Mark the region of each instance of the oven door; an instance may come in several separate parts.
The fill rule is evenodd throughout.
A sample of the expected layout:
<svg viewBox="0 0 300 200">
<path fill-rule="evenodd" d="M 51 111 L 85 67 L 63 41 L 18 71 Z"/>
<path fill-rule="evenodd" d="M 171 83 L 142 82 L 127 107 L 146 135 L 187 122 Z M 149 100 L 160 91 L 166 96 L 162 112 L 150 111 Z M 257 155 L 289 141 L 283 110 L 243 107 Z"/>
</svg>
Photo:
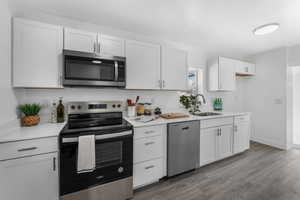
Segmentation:
<svg viewBox="0 0 300 200">
<path fill-rule="evenodd" d="M 95 186 L 117 180 L 132 176 L 133 156 L 133 136 L 132 131 L 125 131 L 125 132 L 101 135 L 96 135 L 95 147 L 96 165 L 95 171 L 86 173 L 77 173 L 78 138 L 79 137 L 65 137 L 61 138 L 60 155 L 60 195 L 63 195 L 75 192 Z"/>
<path fill-rule="evenodd" d="M 106 59 L 98 57 L 85 57 L 69 55 L 64 55 L 64 76 L 63 85 L 68 86 L 125 86 L 125 61 L 110 59 Z"/>
</svg>

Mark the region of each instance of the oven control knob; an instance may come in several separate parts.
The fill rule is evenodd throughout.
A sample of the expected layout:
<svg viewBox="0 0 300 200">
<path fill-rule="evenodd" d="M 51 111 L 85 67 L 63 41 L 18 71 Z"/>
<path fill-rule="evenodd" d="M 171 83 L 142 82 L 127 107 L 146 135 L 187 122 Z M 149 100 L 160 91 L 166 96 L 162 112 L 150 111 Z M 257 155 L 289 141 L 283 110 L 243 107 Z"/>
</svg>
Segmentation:
<svg viewBox="0 0 300 200">
<path fill-rule="evenodd" d="M 80 110 L 81 108 L 80 104 L 79 106 L 78 104 L 77 109 Z"/>
<path fill-rule="evenodd" d="M 114 104 L 111 106 L 114 108 L 117 106 Z"/>
<path fill-rule="evenodd" d="M 119 167 L 118 170 L 119 173 L 121 173 L 125 170 L 124 169 L 123 167 Z"/>
<path fill-rule="evenodd" d="M 75 106 L 73 105 L 71 105 L 71 109 L 74 110 L 75 108 Z"/>
<path fill-rule="evenodd" d="M 119 104 L 116 106 L 119 108 L 122 106 Z"/>
</svg>

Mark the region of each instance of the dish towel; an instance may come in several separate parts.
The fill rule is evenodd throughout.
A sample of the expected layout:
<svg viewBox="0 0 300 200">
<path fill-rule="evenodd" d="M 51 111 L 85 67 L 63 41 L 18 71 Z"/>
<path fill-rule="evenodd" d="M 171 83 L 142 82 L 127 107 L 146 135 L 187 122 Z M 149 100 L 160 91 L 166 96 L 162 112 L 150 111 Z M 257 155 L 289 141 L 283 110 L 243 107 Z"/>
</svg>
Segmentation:
<svg viewBox="0 0 300 200">
<path fill-rule="evenodd" d="M 91 172 L 95 170 L 95 136 L 93 135 L 87 135 L 85 136 L 79 136 L 78 146 L 78 150 L 77 169 L 77 173 L 84 173 Z"/>
</svg>

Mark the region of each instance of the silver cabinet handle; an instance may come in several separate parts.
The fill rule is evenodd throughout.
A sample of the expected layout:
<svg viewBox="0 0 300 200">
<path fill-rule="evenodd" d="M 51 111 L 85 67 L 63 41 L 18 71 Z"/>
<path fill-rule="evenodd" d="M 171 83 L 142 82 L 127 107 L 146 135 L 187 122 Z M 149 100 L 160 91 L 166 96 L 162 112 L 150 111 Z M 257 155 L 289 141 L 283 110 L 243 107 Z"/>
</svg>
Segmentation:
<svg viewBox="0 0 300 200">
<path fill-rule="evenodd" d="M 38 148 L 36 147 L 28 147 L 30 148 L 26 148 L 18 149 L 18 152 L 30 151 L 35 150 Z"/>
<path fill-rule="evenodd" d="M 154 165 L 150 165 L 150 166 L 145 167 L 146 170 L 156 167 Z"/>
<path fill-rule="evenodd" d="M 101 53 L 100 50 L 101 46 L 100 45 L 102 44 L 98 43 L 98 53 L 100 54 Z"/>
<path fill-rule="evenodd" d="M 159 88 L 162 88 L 162 81 L 160 80 L 158 80 L 158 84 Z"/>
<path fill-rule="evenodd" d="M 234 132 L 237 132 L 237 125 L 235 125 L 234 128 Z"/>
<path fill-rule="evenodd" d="M 144 145 L 149 146 L 147 145 L 155 144 L 155 142 L 146 142 L 148 143 L 144 143 Z"/>
<path fill-rule="evenodd" d="M 150 131 L 146 131 L 143 133 L 148 134 L 155 133 L 155 131 L 151 130 Z"/>
<path fill-rule="evenodd" d="M 249 71 L 247 66 L 245 69 L 246 73 L 247 72 Z"/>
<path fill-rule="evenodd" d="M 97 49 L 97 44 L 95 42 L 93 45 L 93 50 L 95 54 L 97 52 L 96 47 Z"/>
<path fill-rule="evenodd" d="M 165 88 L 166 86 L 165 80 L 162 80 L 162 88 Z"/>
<path fill-rule="evenodd" d="M 53 171 L 56 171 L 56 157 L 53 157 Z"/>
</svg>

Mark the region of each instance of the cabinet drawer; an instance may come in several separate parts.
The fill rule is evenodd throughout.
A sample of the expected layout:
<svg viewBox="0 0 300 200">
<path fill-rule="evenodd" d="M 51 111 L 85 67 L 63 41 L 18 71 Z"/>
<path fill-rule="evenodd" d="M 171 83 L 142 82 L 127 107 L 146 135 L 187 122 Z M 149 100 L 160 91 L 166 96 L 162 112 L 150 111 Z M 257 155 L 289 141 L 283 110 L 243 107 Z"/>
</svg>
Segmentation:
<svg viewBox="0 0 300 200">
<path fill-rule="evenodd" d="M 219 126 L 231 124 L 233 124 L 233 117 L 225 117 L 223 118 L 219 118 L 203 120 L 200 121 L 200 127 L 201 129 L 206 128 L 214 127 Z"/>
<path fill-rule="evenodd" d="M 250 115 L 246 114 L 248 115 L 243 115 L 234 117 L 234 119 L 235 123 L 248 122 L 250 121 Z"/>
<path fill-rule="evenodd" d="M 46 153 L 59 151 L 58 150 L 58 138 L 56 137 L 51 137 L 47 138 L 37 139 L 21 141 L 4 143 L 0 144 L 0 160 L 4 160 L 16 158 L 21 157 L 29 156 Z"/>
<path fill-rule="evenodd" d="M 155 159 L 157 160 L 153 160 L 136 164 L 133 167 L 133 184 L 134 188 L 136 188 L 150 184 L 159 180 L 163 175 L 163 159 Z"/>
<path fill-rule="evenodd" d="M 134 131 L 135 131 L 134 136 L 135 139 L 146 137 L 148 137 L 162 135 L 163 131 L 165 126 L 149 126 L 145 127 L 135 128 Z"/>
<path fill-rule="evenodd" d="M 163 151 L 162 136 L 155 136 L 153 137 L 142 138 L 135 140 L 134 141 L 134 163 L 142 162 L 145 161 L 157 158 L 163 157 Z"/>
</svg>

